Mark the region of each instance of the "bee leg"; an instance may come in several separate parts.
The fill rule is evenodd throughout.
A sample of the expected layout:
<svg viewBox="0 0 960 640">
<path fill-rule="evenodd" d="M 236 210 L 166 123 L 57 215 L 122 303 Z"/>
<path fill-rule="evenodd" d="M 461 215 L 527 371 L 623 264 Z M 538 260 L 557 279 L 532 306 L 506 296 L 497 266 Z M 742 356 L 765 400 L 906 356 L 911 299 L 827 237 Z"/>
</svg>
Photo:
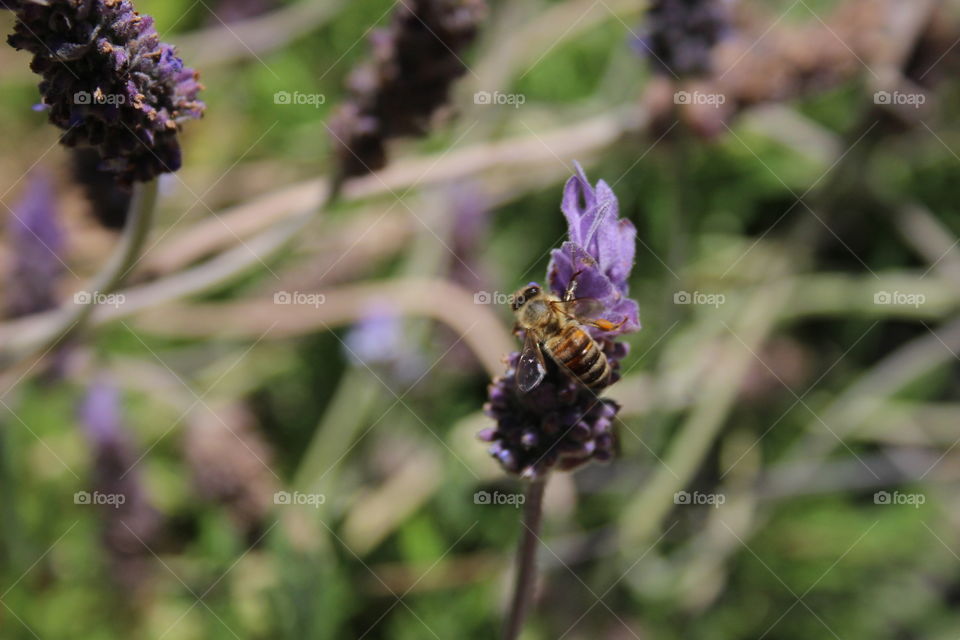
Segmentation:
<svg viewBox="0 0 960 640">
<path fill-rule="evenodd" d="M 593 320 L 589 324 L 604 331 L 614 331 L 622 327 L 627 321 L 628 317 L 626 317 L 618 323 L 614 323 L 608 320 L 602 319 Z"/>
<path fill-rule="evenodd" d="M 564 295 L 564 301 L 571 301 L 575 299 L 575 292 L 577 284 L 577 278 L 582 274 L 583 270 L 577 270 L 573 275 L 568 286 L 567 290 Z"/>
</svg>

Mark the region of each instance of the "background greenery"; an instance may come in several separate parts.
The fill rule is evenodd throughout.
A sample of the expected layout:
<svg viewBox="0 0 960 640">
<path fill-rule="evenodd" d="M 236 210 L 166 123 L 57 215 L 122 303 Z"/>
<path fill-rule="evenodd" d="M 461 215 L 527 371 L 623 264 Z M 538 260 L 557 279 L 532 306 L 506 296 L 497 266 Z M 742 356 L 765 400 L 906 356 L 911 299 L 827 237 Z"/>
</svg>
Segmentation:
<svg viewBox="0 0 960 640">
<path fill-rule="evenodd" d="M 776 107 L 774 125 L 748 114 L 710 141 L 681 130 L 663 139 L 628 131 L 611 145 L 569 140 L 583 155 L 568 156 L 553 138 L 592 118 L 635 110 L 651 80 L 646 65 L 629 44 L 642 19 L 642 2 L 530 2 L 496 3 L 454 98 L 455 114 L 424 141 L 395 146 L 394 162 L 486 144 L 490 140 L 525 138 L 547 145 L 527 169 L 495 170 L 409 190 L 352 199 L 321 216 L 288 252 L 268 264 L 282 278 L 316 264 L 313 278 L 287 280 L 331 294 L 355 281 L 386 283 L 410 276 L 450 277 L 451 221 L 468 205 L 487 210 L 488 231 L 468 260 L 477 277 L 465 291 L 508 291 L 542 274 L 565 229 L 558 202 L 573 159 L 583 162 L 591 179 L 611 182 L 641 241 L 631 290 L 640 302 L 644 329 L 632 337 L 627 377 L 610 392 L 625 405 L 618 461 L 550 481 L 539 597 L 524 638 L 955 638 L 960 627 L 960 522 L 957 518 L 958 331 L 952 323 L 960 300 L 955 239 L 960 223 L 954 180 L 960 179 L 955 81 L 937 86 L 935 108 L 910 126 L 881 125 L 855 144 L 877 115 L 868 77 Z M 475 505 L 476 490 L 518 493 L 522 486 L 502 474 L 471 435 L 486 423 L 480 412 L 489 375 L 453 331 L 420 318 L 404 322 L 406 353 L 358 365 L 345 350 L 350 322 L 335 321 L 296 336 L 233 334 L 230 326 L 199 326 L 193 337 L 149 323 L 162 309 L 103 324 L 68 348 L 66 373 L 56 378 L 38 368 L 2 393 L 9 410 L 0 412 L 0 630 L 2 638 L 490 638 L 499 630 L 519 512 L 510 505 Z M 327 122 L 350 68 L 367 55 L 365 31 L 387 21 L 391 2 L 335 3 L 328 18 L 281 47 L 204 67 L 203 58 L 232 43 L 210 4 L 188 0 L 140 0 L 138 9 L 155 16 L 164 41 L 187 42 L 182 55 L 202 72 L 208 115 L 186 129 L 184 170 L 163 183 L 158 251 L 227 207 L 327 172 Z M 143 560 L 136 589 L 119 586 L 99 532 L 110 513 L 74 503 L 73 492 L 89 489 L 93 462 L 77 421 L 77 407 L 95 378 L 121 388 L 124 420 L 142 460 L 137 466 L 151 501 L 166 519 L 161 540 L 130 552 Z M 25 55 L 6 50 L 0 56 L 3 200 L 13 204 L 34 164 L 55 173 L 68 242 L 67 262 L 80 275 L 93 273 L 114 238 L 91 222 L 78 190 L 70 185 L 56 132 L 29 108 L 38 98 Z M 322 510 L 268 505 L 246 520 L 198 490 L 188 458 L 190 424 L 209 424 L 213 414 L 248 425 L 266 467 L 241 478 L 250 492 L 320 487 L 328 499 Z M 179 308 L 188 316 L 190 305 L 268 297 L 279 285 L 262 267 Z M 474 106 L 476 89 L 524 94 L 521 108 Z M 275 105 L 277 90 L 324 94 L 321 107 Z M 673 504 L 674 489 L 724 496 L 720 507 Z M 720 307 L 673 304 L 678 291 L 723 294 Z M 873 304 L 877 291 L 922 293 L 921 306 Z M 786 22 L 809 23 L 836 4 L 826 1 L 787 12 Z M 801 122 L 817 135 L 793 145 L 777 134 L 786 123 Z M 922 506 L 875 503 L 880 490 L 924 497 Z M 511 324 L 507 309 L 466 306 L 459 314 L 497 314 L 504 336 Z M 244 468 L 250 457 L 234 446 L 223 448 L 226 469 Z M 315 461 L 304 455 L 317 437 L 327 437 Z M 415 369 L 408 378 L 391 368 L 400 358 Z M 65 275 L 64 297 L 84 281 Z M 314 485 L 311 480 L 332 464 L 336 471 Z M 206 28 L 215 36 L 189 39 Z"/>
</svg>

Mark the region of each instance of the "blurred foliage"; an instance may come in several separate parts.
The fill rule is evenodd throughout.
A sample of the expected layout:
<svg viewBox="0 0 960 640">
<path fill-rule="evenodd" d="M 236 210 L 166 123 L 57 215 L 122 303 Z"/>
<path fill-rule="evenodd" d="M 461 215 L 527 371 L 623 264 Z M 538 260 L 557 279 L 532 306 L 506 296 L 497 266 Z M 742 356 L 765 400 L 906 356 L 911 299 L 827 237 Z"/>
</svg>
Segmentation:
<svg viewBox="0 0 960 640">
<path fill-rule="evenodd" d="M 369 404 L 341 381 L 363 370 L 344 354 L 345 329 L 253 346 L 239 339 L 175 340 L 136 331 L 124 322 L 95 331 L 80 346 L 97 368 L 134 362 L 171 386 L 154 390 L 152 379 L 124 381 L 123 415 L 137 448 L 143 484 L 167 520 L 163 543 L 146 551 L 145 593 L 126 592 L 115 584 L 99 534 L 105 511 L 74 503 L 73 493 L 89 488 L 91 452 L 78 427 L 76 408 L 87 387 L 83 378 L 32 374 L 3 399 L 0 428 L 0 638 L 166 638 L 173 640 L 236 638 L 489 638 L 497 635 L 519 515 L 513 507 L 474 505 L 475 490 L 516 493 L 520 484 L 470 460 L 456 429 L 482 405 L 487 377 L 468 355 L 468 366 L 453 362 L 449 342 L 410 323 L 411 340 L 435 366 L 407 393 L 392 394 L 367 375 L 377 393 Z M 663 403 L 624 422 L 644 440 L 624 433 L 620 460 L 561 481 L 548 505 L 541 595 L 524 638 L 650 638 L 663 639 L 955 638 L 960 624 L 960 531 L 956 517 L 956 480 L 878 483 L 856 461 L 881 457 L 899 445 L 889 432 L 837 440 L 815 418 L 845 389 L 909 340 L 929 336 L 938 320 L 886 317 L 852 310 L 782 322 L 775 334 L 791 343 L 808 368 L 793 378 L 776 364 L 755 369 L 766 385 L 754 396 L 740 398 L 688 490 L 724 491 L 731 499 L 720 508 L 680 506 L 671 512 L 652 549 L 619 549 L 620 514 L 644 487 L 687 414 Z M 960 175 L 955 82 L 938 88 L 942 109 L 921 127 L 879 133 L 825 178 L 826 166 L 747 123 L 708 142 L 684 133 L 662 141 L 628 136 L 588 167 L 588 175 L 614 183 L 623 213 L 637 224 L 641 243 L 632 290 L 640 301 L 644 330 L 632 337 L 627 369 L 667 383 L 700 351 L 710 349 L 739 300 L 737 288 L 764 280 L 756 254 L 786 256 L 795 273 L 856 275 L 921 274 L 930 266 L 904 239 L 894 216 L 908 202 L 924 204 L 953 235 L 960 230 L 955 184 Z M 325 120 L 337 103 L 347 71 L 369 51 L 363 36 L 374 22 L 384 23 L 391 2 L 345 3 L 330 22 L 262 58 L 203 71 L 208 116 L 185 133 L 185 170 L 166 184 L 172 197 L 188 204 L 220 176 L 246 196 L 231 170 L 258 166 L 284 184 L 327 171 Z M 342 460 L 322 520 L 306 510 L 296 522 L 275 510 L 251 531 L 237 526 L 228 508 L 199 496 L 183 454 L 184 430 L 216 400 L 242 400 L 270 449 L 277 488 L 291 483 L 326 411 L 338 398 L 355 407 L 363 436 Z M 569 113 L 585 115 L 637 103 L 650 76 L 640 56 L 613 84 L 630 95 L 612 100 L 603 92 L 606 71 L 621 64 L 642 4 L 631 15 L 609 16 L 555 47 L 504 91 L 523 92 L 528 103 L 516 113 L 487 114 L 499 136 L 562 127 Z M 491 212 L 491 238 L 483 249 L 483 265 L 499 291 L 541 276 L 566 227 L 559 212 L 561 185 L 553 182 L 512 198 Z M 5 70 L 0 108 L 7 144 L 0 160 L 5 191 L 20 192 L 18 175 L 35 163 L 62 169 L 67 158 L 41 114 L 30 110 L 37 97 L 32 76 Z M 847 150 L 875 116 L 868 89 L 858 83 L 789 105 Z M 400 509 L 381 541 L 357 554 L 346 540 L 346 525 L 375 490 L 396 484 L 399 496 L 424 492 L 408 513 Z M 856 481 L 808 494 L 757 498 L 782 463 L 852 467 Z M 959 368 L 953 356 L 897 393 L 896 399 L 915 407 L 935 404 L 958 413 Z M 140 11 L 154 15 L 165 40 L 216 24 L 204 2 L 140 0 Z M 722 310 L 674 305 L 675 291 L 725 291 L 730 303 Z M 467 127 L 455 119 L 423 142 L 399 147 L 403 151 L 444 151 Z M 310 91 L 327 96 L 324 105 L 276 108 L 277 91 Z M 258 273 L 206 297 L 213 301 L 242 296 L 272 276 Z M 406 254 L 370 266 L 370 275 L 383 280 L 400 276 L 413 260 Z M 925 496 L 924 505 L 877 505 L 873 496 L 877 489 Z M 211 215 L 198 205 L 177 223 L 182 211 L 165 210 L 161 226 L 190 225 Z M 760 442 L 728 478 L 729 442 Z M 811 461 L 795 455 L 797 442 L 827 442 L 832 453 Z M 902 445 L 907 453 L 946 453 L 944 464 L 956 465 L 951 437 L 939 447 Z M 761 236 L 762 240 L 728 282 L 720 274 Z M 813 186 L 809 201 L 826 223 L 793 202 Z M 348 219 L 354 210 L 345 204 L 330 215 L 329 224 Z M 231 193 L 215 193 L 213 210 L 237 202 Z M 3 64 L 26 63 L 24 56 L 4 55 Z M 787 21 L 811 19 L 797 6 Z M 807 3 L 819 13 L 836 3 Z M 486 41 L 477 61 L 498 46 Z M 91 224 L 74 215 L 72 229 Z"/>
</svg>

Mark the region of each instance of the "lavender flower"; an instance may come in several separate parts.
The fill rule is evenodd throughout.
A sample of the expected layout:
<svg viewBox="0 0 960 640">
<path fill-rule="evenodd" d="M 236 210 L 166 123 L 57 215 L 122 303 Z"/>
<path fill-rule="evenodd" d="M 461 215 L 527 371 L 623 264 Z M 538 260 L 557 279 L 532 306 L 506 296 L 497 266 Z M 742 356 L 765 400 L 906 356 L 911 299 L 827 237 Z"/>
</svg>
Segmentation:
<svg viewBox="0 0 960 640">
<path fill-rule="evenodd" d="M 196 97 L 200 89 L 196 72 L 185 67 L 171 46 L 160 43 L 151 17 L 139 15 L 128 0 L 22 0 L 6 6 L 16 12 L 17 21 L 14 32 L 8 40 L 11 46 L 34 53 L 30 68 L 44 78 L 39 86 L 51 122 L 65 131 L 60 141 L 67 146 L 89 145 L 98 148 L 103 168 L 113 173 L 120 182 L 147 181 L 162 173 L 176 171 L 182 165 L 178 133 L 184 121 L 201 116 L 204 106 Z"/>
<path fill-rule="evenodd" d="M 349 359 L 361 367 L 367 367 L 384 372 L 388 384 L 393 383 L 409 384 L 418 378 L 424 368 L 424 364 L 418 354 L 409 346 L 409 342 L 405 334 L 403 322 L 394 309 L 384 304 L 375 304 L 365 311 L 360 320 L 347 335 L 345 341 L 345 350 Z"/>
<path fill-rule="evenodd" d="M 726 0 L 653 0 L 648 10 L 644 32 L 635 43 L 635 48 L 648 57 L 655 73 L 676 76 L 701 75 L 708 73 L 711 67 L 711 49 L 730 30 L 727 4 Z"/>
<path fill-rule="evenodd" d="M 596 393 L 571 377 L 548 357 L 545 380 L 526 394 L 521 391 L 515 379 L 520 353 L 514 352 L 507 357 L 507 373 L 491 382 L 485 412 L 496 421 L 496 426 L 479 432 L 480 439 L 491 443 L 490 452 L 506 471 L 533 478 L 541 477 L 551 469 L 572 470 L 589 462 L 610 460 L 616 452 L 617 442 L 613 425 L 619 406 L 611 400 L 597 397 Z M 640 329 L 639 310 L 636 302 L 628 297 L 628 280 L 634 261 L 636 230 L 629 221 L 619 218 L 617 200 L 610 187 L 601 180 L 595 188 L 590 185 L 581 167 L 577 164 L 577 172 L 566 184 L 561 208 L 567 220 L 569 240 L 553 252 L 548 271 L 549 284 L 555 295 L 562 296 L 576 277 L 575 297 L 597 298 L 603 305 L 601 317 L 621 326 L 608 332 L 592 326 L 588 329 L 600 345 L 612 368 L 611 384 L 619 379 L 619 364 L 628 352 L 627 345 L 616 341 L 616 336 Z"/>
<path fill-rule="evenodd" d="M 393 137 L 422 135 L 427 132 L 431 116 L 447 101 L 450 85 L 467 70 L 460 56 L 475 37 L 479 23 L 486 13 L 486 0 L 406 0 L 394 11 L 390 26 L 372 33 L 373 60 L 353 72 L 348 81 L 350 97 L 330 124 L 340 176 L 344 177 L 359 176 L 381 168 L 386 164 L 386 141 Z"/>
<path fill-rule="evenodd" d="M 161 528 L 162 520 L 160 513 L 152 506 L 135 468 L 138 459 L 123 426 L 119 392 L 100 380 L 91 386 L 80 408 L 82 430 L 93 453 L 93 489 L 101 495 L 112 497 L 113 504 L 104 505 L 101 511 L 103 528 L 102 537 L 110 562 L 112 576 L 118 585 L 133 589 L 142 586 L 151 553 L 143 544 L 150 545 L 155 542 Z"/>
<path fill-rule="evenodd" d="M 30 177 L 25 195 L 21 201 L 14 209 L 10 218 L 9 238 L 13 255 L 13 263 L 7 289 L 9 293 L 6 312 L 9 317 L 19 317 L 48 310 L 56 306 L 57 298 L 56 286 L 64 268 L 61 258 L 64 243 L 62 230 L 57 219 L 56 205 L 50 180 L 45 174 L 35 173 Z"/>
</svg>

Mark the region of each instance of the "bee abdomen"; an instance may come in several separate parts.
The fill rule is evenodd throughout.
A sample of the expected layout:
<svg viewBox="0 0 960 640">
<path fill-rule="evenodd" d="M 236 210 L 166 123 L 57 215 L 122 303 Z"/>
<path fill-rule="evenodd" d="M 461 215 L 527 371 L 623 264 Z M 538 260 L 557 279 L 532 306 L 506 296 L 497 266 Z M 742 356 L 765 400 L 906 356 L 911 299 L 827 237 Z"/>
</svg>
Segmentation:
<svg viewBox="0 0 960 640">
<path fill-rule="evenodd" d="M 606 358 L 596 343 L 583 329 L 575 325 L 571 325 L 566 328 L 546 346 L 556 360 L 585 385 L 591 388 L 600 388 L 607 385 L 610 378 L 610 369 Z"/>
</svg>

